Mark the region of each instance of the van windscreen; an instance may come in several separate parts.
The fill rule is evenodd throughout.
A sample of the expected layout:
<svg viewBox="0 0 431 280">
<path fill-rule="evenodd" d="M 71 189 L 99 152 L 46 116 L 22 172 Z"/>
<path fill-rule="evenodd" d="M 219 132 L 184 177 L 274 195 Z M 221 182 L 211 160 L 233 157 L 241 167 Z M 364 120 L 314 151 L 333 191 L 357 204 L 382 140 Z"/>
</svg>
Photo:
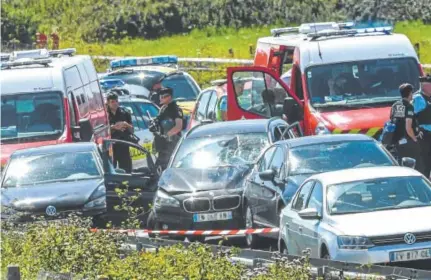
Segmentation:
<svg viewBox="0 0 431 280">
<path fill-rule="evenodd" d="M 373 104 L 392 103 L 400 99 L 399 86 L 403 83 L 411 83 L 417 91 L 419 87 L 419 69 L 417 61 L 412 58 L 391 58 L 389 59 L 379 59 L 363 61 L 348 62 L 310 67 L 306 71 L 306 76 L 310 102 L 316 108 L 322 108 L 347 104 L 354 105 L 354 104 L 372 106 Z"/>
<path fill-rule="evenodd" d="M 1 143 L 18 143 L 51 140 L 57 139 L 62 134 L 64 125 L 63 103 L 62 94 L 59 92 L 53 92 L 42 92 L 11 94 L 1 96 Z"/>
</svg>

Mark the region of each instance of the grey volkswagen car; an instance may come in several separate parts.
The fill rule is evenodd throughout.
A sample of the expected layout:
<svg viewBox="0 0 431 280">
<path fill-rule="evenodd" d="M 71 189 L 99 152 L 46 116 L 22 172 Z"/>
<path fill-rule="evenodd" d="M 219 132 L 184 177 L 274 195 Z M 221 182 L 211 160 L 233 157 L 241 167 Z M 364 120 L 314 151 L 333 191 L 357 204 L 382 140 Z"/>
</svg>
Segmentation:
<svg viewBox="0 0 431 280">
<path fill-rule="evenodd" d="M 299 188 L 291 203 L 282 210 L 281 214 L 279 244 L 281 251 L 294 255 L 301 255 L 303 250 L 310 248 L 312 257 L 364 264 L 394 264 L 398 266 L 411 265 L 424 267 L 429 269 L 431 261 L 431 224 L 429 220 L 431 213 L 431 182 L 418 172 L 413 169 L 399 166 L 373 167 L 348 169 L 324 173 L 310 177 Z"/>
</svg>

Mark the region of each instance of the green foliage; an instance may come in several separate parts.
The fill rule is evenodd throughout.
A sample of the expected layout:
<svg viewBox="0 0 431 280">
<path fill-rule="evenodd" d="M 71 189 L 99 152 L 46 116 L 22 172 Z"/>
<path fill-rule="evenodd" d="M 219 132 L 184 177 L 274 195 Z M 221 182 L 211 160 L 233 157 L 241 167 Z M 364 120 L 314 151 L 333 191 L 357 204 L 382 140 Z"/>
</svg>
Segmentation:
<svg viewBox="0 0 431 280">
<path fill-rule="evenodd" d="M 363 1 L 349 0 L 273 0 L 269 1 L 261 0 L 170 0 L 162 1 L 146 0 L 142 1 L 136 0 L 41 0 L 37 1 L 17 0 L 4 0 L 1 7 L 2 25 L 2 34 L 3 40 L 8 41 L 15 38 L 22 42 L 32 42 L 31 38 L 37 30 L 49 33 L 56 30 L 65 37 L 72 38 L 81 38 L 88 42 L 116 40 L 124 37 L 152 39 L 175 34 L 183 34 L 195 29 L 212 28 L 217 29 L 228 26 L 235 29 L 246 27 L 299 22 L 352 19 L 367 20 L 388 19 L 396 21 L 405 20 L 422 20 L 426 22 L 431 22 L 431 8 L 427 0 L 367 0 Z"/>
<path fill-rule="evenodd" d="M 224 250 L 220 247 L 215 254 L 209 246 L 196 243 L 191 245 L 186 248 L 181 245 L 161 248 L 156 252 L 131 252 L 125 257 L 120 257 L 120 249 L 125 240 L 120 236 L 105 232 L 92 232 L 88 230 L 88 226 L 74 218 L 64 224 L 42 223 L 18 227 L 2 223 L 1 242 L 2 265 L 1 270 L 4 275 L 9 264 L 19 265 L 22 279 L 35 279 L 40 271 L 46 271 L 52 273 L 73 273 L 77 279 L 97 279 L 98 276 L 103 275 L 112 279 L 182 279 L 228 279 L 242 279 L 240 278 L 265 280 L 270 279 L 294 280 L 301 279 L 309 279 L 309 268 L 308 259 L 304 257 L 294 262 L 289 262 L 285 259 L 278 257 L 274 265 L 267 268 L 263 267 L 251 269 L 232 261 L 231 257 L 235 255 L 235 250 Z"/>
<path fill-rule="evenodd" d="M 5 272 L 9 264 L 19 264 L 22 275 L 22 279 L 35 279 L 40 270 L 56 272 L 71 272 L 79 276 L 94 279 L 111 263 L 118 259 L 118 252 L 120 245 L 121 238 L 112 234 L 103 232 L 91 233 L 88 229 L 89 223 L 84 223 L 75 218 L 71 218 L 67 224 L 41 222 L 18 228 L 10 225 L 2 224 L 1 240 L 2 272 Z"/>
<path fill-rule="evenodd" d="M 130 195 L 130 188 L 127 182 L 123 182 L 123 188 L 116 188 L 115 191 L 121 201 L 120 205 L 113 206 L 115 211 L 125 212 L 126 216 L 127 216 L 126 220 L 122 221 L 121 228 L 124 229 L 138 229 L 143 226 L 140 217 L 145 214 L 145 209 L 141 206 L 137 206 L 140 194 L 142 190 L 138 188 L 134 189 L 133 190 L 134 195 Z"/>
</svg>

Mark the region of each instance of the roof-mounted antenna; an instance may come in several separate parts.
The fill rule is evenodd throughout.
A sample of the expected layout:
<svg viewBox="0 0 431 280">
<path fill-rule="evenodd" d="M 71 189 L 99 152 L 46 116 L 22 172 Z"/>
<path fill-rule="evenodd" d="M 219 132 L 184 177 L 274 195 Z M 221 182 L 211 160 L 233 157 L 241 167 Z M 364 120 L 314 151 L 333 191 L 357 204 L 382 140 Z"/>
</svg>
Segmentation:
<svg viewBox="0 0 431 280">
<path fill-rule="evenodd" d="M 323 60 L 321 50 L 319 41 L 317 41 L 318 49 L 318 53 L 321 60 Z M 313 19 L 314 23 L 313 21 L 316 37 L 317 35 L 316 19 L 316 14 L 314 14 Z"/>
</svg>

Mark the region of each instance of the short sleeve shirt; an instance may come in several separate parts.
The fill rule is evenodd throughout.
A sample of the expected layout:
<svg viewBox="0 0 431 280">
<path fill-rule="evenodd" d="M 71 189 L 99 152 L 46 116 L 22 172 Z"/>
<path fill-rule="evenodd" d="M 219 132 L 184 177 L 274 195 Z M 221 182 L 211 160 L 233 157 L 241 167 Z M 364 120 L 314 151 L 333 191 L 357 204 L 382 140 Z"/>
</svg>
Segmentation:
<svg viewBox="0 0 431 280">
<path fill-rule="evenodd" d="M 183 119 L 183 113 L 181 109 L 175 102 L 171 102 L 166 106 L 162 106 L 161 110 L 160 111 L 160 119 L 173 119 L 171 120 L 179 119 Z"/>
<path fill-rule="evenodd" d="M 396 125 L 395 136 L 395 140 L 397 141 L 407 136 L 406 127 L 405 129 L 406 123 L 406 119 L 414 119 L 414 110 L 413 105 L 409 102 L 405 100 L 404 100 L 396 102 L 392 107 L 391 110 L 391 118 Z M 415 122 L 413 122 L 413 129 L 416 130 L 415 126 Z"/>
<path fill-rule="evenodd" d="M 130 113 L 125 109 L 123 107 L 119 107 L 114 115 L 109 109 L 108 111 L 109 117 L 109 121 L 110 125 L 114 125 L 118 122 L 122 122 L 124 121 L 132 125 L 132 121 Z M 111 135 L 112 139 L 126 140 L 130 134 L 130 132 L 128 131 L 111 130 Z"/>
</svg>

